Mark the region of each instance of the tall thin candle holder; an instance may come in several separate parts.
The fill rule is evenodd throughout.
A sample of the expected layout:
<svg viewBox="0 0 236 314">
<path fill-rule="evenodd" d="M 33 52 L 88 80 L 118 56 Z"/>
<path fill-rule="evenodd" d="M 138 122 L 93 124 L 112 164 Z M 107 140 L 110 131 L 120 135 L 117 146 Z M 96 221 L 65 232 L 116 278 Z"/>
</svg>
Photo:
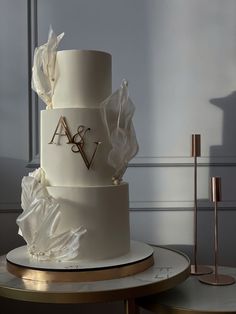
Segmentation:
<svg viewBox="0 0 236 314">
<path fill-rule="evenodd" d="M 221 178 L 219 177 L 212 177 L 211 180 L 211 199 L 214 203 L 214 273 L 209 275 L 200 276 L 199 278 L 200 282 L 211 285 L 219 285 L 223 286 L 224 285 L 230 285 L 235 283 L 235 279 L 232 277 L 227 275 L 223 275 L 218 273 L 218 208 L 217 203 L 221 201 Z"/>
<path fill-rule="evenodd" d="M 197 212 L 197 157 L 201 156 L 201 135 L 199 134 L 192 134 L 192 152 L 191 154 L 193 158 L 194 156 L 194 248 L 193 257 L 194 263 L 191 267 L 191 274 L 194 275 L 199 275 L 208 274 L 212 273 L 212 269 L 209 267 L 197 264 L 197 252 L 198 246 L 197 241 L 198 243 L 197 220 L 198 217 Z"/>
</svg>

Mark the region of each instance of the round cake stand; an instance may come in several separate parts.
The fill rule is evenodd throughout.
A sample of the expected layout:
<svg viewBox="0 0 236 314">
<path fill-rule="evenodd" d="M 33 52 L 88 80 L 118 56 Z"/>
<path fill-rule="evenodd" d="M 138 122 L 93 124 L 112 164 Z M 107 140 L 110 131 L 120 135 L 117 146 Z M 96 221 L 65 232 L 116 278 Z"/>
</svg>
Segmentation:
<svg viewBox="0 0 236 314">
<path fill-rule="evenodd" d="M 49 282 L 65 281 L 69 282 L 78 281 L 85 282 L 90 281 L 114 279 L 129 276 L 144 271 L 154 264 L 153 251 L 152 247 L 144 243 L 135 241 L 131 241 L 130 249 L 129 253 L 116 258 L 95 261 L 87 260 L 75 260 L 61 262 L 49 261 L 40 261 L 32 257 L 31 259 L 27 251 L 27 246 L 19 247 L 9 252 L 6 257 L 7 261 L 7 268 L 9 272 L 18 277 L 25 279 Z"/>
<path fill-rule="evenodd" d="M 190 273 L 190 262 L 188 257 L 180 252 L 162 247 L 153 247 L 154 253 L 154 265 L 144 271 L 132 276 L 123 277 L 123 278 L 90 282 L 44 282 L 22 279 L 11 274 L 7 269 L 6 255 L 0 258 L 0 295 L 4 297 L 25 301 L 51 303 L 85 303 L 108 302 L 122 300 L 126 300 L 126 313 L 136 313 L 133 306 L 135 298 L 161 292 L 176 286 L 187 278 Z"/>
</svg>

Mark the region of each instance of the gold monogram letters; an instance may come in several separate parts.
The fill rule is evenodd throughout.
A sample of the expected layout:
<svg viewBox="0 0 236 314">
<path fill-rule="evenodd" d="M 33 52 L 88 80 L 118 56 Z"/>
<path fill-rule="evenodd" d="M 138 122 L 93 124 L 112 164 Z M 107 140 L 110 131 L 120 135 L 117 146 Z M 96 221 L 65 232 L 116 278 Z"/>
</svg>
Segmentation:
<svg viewBox="0 0 236 314">
<path fill-rule="evenodd" d="M 67 137 L 69 141 L 67 144 L 72 144 L 72 138 L 68 127 L 66 122 L 65 117 L 63 117 L 61 116 L 56 127 L 55 131 L 51 140 L 49 143 L 50 144 L 56 144 L 56 143 L 53 142 L 56 135 L 58 135 L 59 136 L 57 144 L 60 144 L 59 143 L 60 137 L 63 136 L 67 136 Z M 60 128 L 60 130 L 58 133 L 58 129 Z M 64 129 L 64 133 L 62 133 L 63 131 Z"/>
<path fill-rule="evenodd" d="M 67 144 L 73 144 L 71 148 L 72 152 L 76 153 L 80 153 L 83 160 L 88 170 L 91 166 L 97 152 L 98 148 L 101 143 L 102 142 L 98 141 L 94 142 L 95 146 L 95 148 L 90 159 L 90 161 L 84 149 L 85 140 L 85 136 L 87 132 L 91 130 L 90 128 L 86 128 L 86 127 L 82 125 L 77 128 L 77 132 L 76 134 L 72 136 L 66 121 L 65 117 L 61 116 L 59 120 L 51 140 L 48 144 L 56 144 L 54 141 L 55 136 L 58 136 L 58 142 L 59 144 L 60 137 L 63 136 L 67 136 L 68 140 Z"/>
</svg>

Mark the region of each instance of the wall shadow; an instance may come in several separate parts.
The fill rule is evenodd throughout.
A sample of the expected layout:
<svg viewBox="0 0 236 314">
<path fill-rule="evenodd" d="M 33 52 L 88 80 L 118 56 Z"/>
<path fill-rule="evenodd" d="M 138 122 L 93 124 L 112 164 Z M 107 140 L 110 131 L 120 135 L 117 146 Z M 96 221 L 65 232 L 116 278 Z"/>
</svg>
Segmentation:
<svg viewBox="0 0 236 314">
<path fill-rule="evenodd" d="M 221 145 L 216 145 L 210 146 L 210 150 L 209 155 L 210 159 L 209 174 L 209 199 L 210 197 L 210 181 L 211 177 L 216 176 L 222 177 L 221 178 L 222 202 L 219 202 L 219 220 L 218 224 L 219 244 L 219 263 L 235 266 L 236 264 L 236 254 L 230 247 L 235 244 L 236 234 L 235 224 L 236 212 L 233 203 L 235 203 L 236 187 L 234 184 L 235 179 L 236 155 L 236 91 L 234 91 L 228 95 L 222 97 L 209 99 L 209 103 L 222 110 L 222 140 Z M 205 252 L 209 249 L 213 258 L 213 253 L 214 249 L 213 245 L 214 237 L 214 206 L 212 202 L 212 211 L 202 211 L 199 215 L 207 217 L 208 221 L 209 237 L 207 245 L 205 232 L 202 232 L 206 226 L 204 224 L 204 220 L 200 218 L 199 233 L 199 243 Z"/>
<path fill-rule="evenodd" d="M 228 95 L 224 97 L 210 99 L 210 103 L 219 108 L 223 111 L 222 132 L 222 145 L 210 146 L 210 156 L 213 162 L 215 156 L 224 157 L 235 157 L 236 162 L 236 149 L 232 149 L 234 147 L 236 148 L 236 91 L 234 91 Z"/>
<path fill-rule="evenodd" d="M 236 216 L 236 209 L 234 205 L 236 196 L 236 184 L 234 184 L 236 177 L 236 90 L 228 95 L 222 97 L 209 99 L 209 103 L 222 111 L 222 124 L 218 126 L 222 129 L 222 134 L 221 145 L 211 145 L 209 151 L 209 164 L 208 177 L 209 197 L 205 199 L 198 199 L 198 264 L 206 264 L 213 265 L 214 261 L 214 205 L 210 200 L 210 177 L 217 176 L 221 177 L 222 189 L 222 201 L 218 205 L 218 210 L 219 219 L 218 223 L 219 245 L 219 265 L 236 266 L 236 251 L 231 249 L 236 243 L 236 230 L 235 226 Z M 192 260 L 193 256 L 192 247 L 187 247 L 181 246 L 179 248 L 186 252 Z M 211 126 L 212 121 L 209 121 L 209 129 Z"/>
</svg>

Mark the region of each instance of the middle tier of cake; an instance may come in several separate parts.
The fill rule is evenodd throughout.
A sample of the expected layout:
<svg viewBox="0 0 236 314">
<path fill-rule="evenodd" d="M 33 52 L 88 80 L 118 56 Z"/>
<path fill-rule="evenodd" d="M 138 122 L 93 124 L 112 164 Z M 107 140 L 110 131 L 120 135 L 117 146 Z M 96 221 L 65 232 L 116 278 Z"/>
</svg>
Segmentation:
<svg viewBox="0 0 236 314">
<path fill-rule="evenodd" d="M 44 171 L 47 185 L 54 186 L 90 186 L 111 185 L 115 169 L 110 166 L 108 162 L 108 157 L 111 147 L 106 128 L 102 118 L 101 113 L 99 108 L 63 108 L 65 109 L 42 110 L 41 113 L 41 167 Z"/>
</svg>

